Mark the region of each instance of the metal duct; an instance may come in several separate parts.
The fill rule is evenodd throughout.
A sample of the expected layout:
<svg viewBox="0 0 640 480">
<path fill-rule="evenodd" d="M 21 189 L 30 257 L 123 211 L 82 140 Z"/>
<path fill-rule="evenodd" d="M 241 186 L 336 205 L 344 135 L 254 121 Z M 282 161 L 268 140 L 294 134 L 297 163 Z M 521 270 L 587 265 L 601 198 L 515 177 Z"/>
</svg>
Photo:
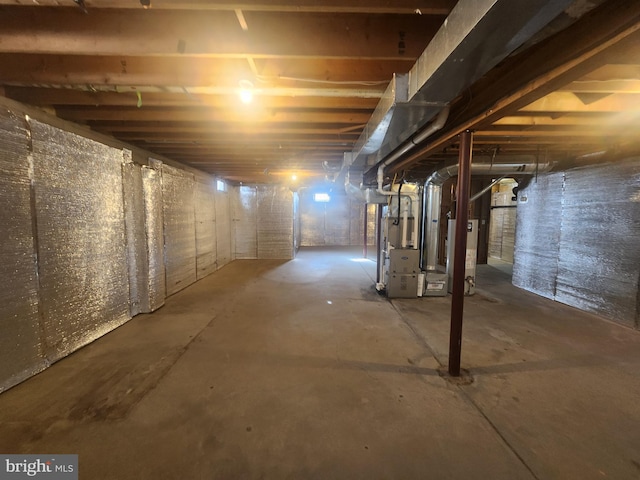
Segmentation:
<svg viewBox="0 0 640 480">
<path fill-rule="evenodd" d="M 385 161 L 393 154 L 393 161 L 413 149 L 415 145 L 427 139 L 433 132 L 423 135 L 421 131 L 439 112 L 462 92 L 544 27 L 564 10 L 573 0 L 459 0 L 450 14 L 409 73 L 408 100 L 403 106 L 402 115 L 392 115 L 384 140 L 376 155 L 376 168 Z M 360 153 L 354 150 L 355 156 Z"/>
<path fill-rule="evenodd" d="M 363 166 L 368 155 L 379 150 L 387 136 L 388 132 L 393 120 L 398 117 L 396 108 L 399 104 L 406 103 L 408 98 L 408 74 L 400 75 L 394 74 L 392 79 L 380 100 L 369 121 L 366 125 L 354 147 L 351 157 L 352 161 L 348 166 Z"/>
<path fill-rule="evenodd" d="M 425 253 L 422 267 L 428 270 L 437 270 L 437 256 L 439 236 L 439 226 L 443 183 L 450 178 L 458 174 L 458 164 L 452 161 L 443 164 L 439 169 L 433 172 L 425 182 L 424 190 L 425 200 L 424 212 L 425 216 L 423 241 L 427 245 L 422 247 Z M 550 163 L 539 164 L 537 156 L 520 156 L 500 159 L 499 163 L 494 163 L 494 157 L 477 157 L 472 160 L 471 175 L 494 175 L 498 176 L 513 175 L 531 175 L 548 171 L 552 168 Z"/>
</svg>

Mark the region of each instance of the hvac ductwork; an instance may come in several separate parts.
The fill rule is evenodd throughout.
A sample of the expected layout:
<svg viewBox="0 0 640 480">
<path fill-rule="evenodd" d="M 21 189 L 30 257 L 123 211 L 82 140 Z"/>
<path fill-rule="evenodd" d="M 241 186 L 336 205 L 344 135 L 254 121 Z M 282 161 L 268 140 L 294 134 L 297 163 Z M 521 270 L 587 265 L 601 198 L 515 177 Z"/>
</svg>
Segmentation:
<svg viewBox="0 0 640 480">
<path fill-rule="evenodd" d="M 376 180 L 385 169 L 434 134 L 448 114 L 448 104 L 492 68 L 531 38 L 556 17 L 570 4 L 573 0 L 459 0 L 442 26 L 409 72 L 408 77 L 396 75 L 384 95 L 350 156 L 345 161 L 343 170 L 356 166 L 356 171 L 374 165 L 365 175 L 370 179 L 377 173 Z M 363 181 L 355 181 L 353 174 L 350 182 L 359 186 Z"/>
</svg>

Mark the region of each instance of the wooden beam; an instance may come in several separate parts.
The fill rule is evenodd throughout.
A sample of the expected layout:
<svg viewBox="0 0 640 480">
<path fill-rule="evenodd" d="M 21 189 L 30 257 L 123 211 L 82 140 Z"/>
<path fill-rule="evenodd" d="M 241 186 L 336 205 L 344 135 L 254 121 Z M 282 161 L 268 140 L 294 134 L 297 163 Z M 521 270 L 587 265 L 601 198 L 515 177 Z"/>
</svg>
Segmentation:
<svg viewBox="0 0 640 480">
<path fill-rule="evenodd" d="M 406 59 L 418 57 L 441 25 L 444 17 L 421 15 L 376 15 L 245 12 L 245 16 L 252 29 L 243 33 L 232 11 L 144 10 L 127 10 L 99 9 L 85 16 L 78 9 L 62 8 L 31 8 L 2 6 L 0 10 L 0 44 L 4 53 L 31 53 L 100 56 L 169 56 L 196 55 L 218 57 L 252 58 L 289 57 Z M 403 31 L 404 48 L 399 48 L 400 36 Z"/>
<path fill-rule="evenodd" d="M 640 94 L 613 94 L 601 99 L 585 105 L 575 94 L 568 92 L 553 92 L 521 108 L 519 112 L 570 113 L 593 112 L 611 113 L 622 112 L 626 111 L 631 112 L 640 112 Z"/>
<path fill-rule="evenodd" d="M 119 92 L 95 92 L 58 88 L 17 87 L 7 86 L 5 90 L 5 96 L 21 102 L 37 106 L 103 106 L 136 107 L 139 99 L 135 91 Z M 275 109 L 349 109 L 373 112 L 378 102 L 376 98 L 338 97 L 296 97 L 256 96 L 253 103 L 260 108 Z M 141 108 L 154 107 L 195 107 L 206 106 L 216 108 L 238 108 L 238 97 L 234 95 L 201 95 L 181 93 L 154 93 L 141 93 Z"/>
<path fill-rule="evenodd" d="M 287 136 L 280 139 L 269 137 L 254 138 L 239 136 L 230 138 L 224 135 L 217 135 L 214 131 L 208 135 L 196 135 L 166 136 L 160 135 L 152 136 L 148 135 L 142 138 L 135 135 L 120 134 L 117 137 L 121 139 L 140 141 L 144 141 L 149 144 L 158 145 L 174 144 L 220 146 L 229 145 L 236 149 L 246 147 L 263 146 L 266 148 L 272 148 L 285 147 L 297 145 L 333 145 L 342 148 L 348 148 L 354 142 L 346 142 L 330 136 L 316 136 L 302 135 L 297 137 Z"/>
<path fill-rule="evenodd" d="M 151 9 L 156 10 L 211 10 L 215 11 L 224 10 L 232 11 L 236 9 L 247 11 L 274 12 L 306 12 L 329 13 L 397 14 L 430 15 L 447 15 L 455 4 L 456 0 L 395 0 L 391 3 L 387 0 L 282 0 L 275 1 L 265 0 L 243 1 L 231 4 L 227 1 L 213 0 L 151 0 Z M 141 9 L 139 2 L 131 0 L 85 0 L 86 8 L 92 12 L 96 9 Z M 40 0 L 36 3 L 32 0 L 0 0 L 0 5 L 21 5 L 35 7 L 57 7 L 62 6 L 60 0 Z"/>
<path fill-rule="evenodd" d="M 95 90 L 102 86 L 128 85 L 141 87 L 148 86 L 216 87 L 238 88 L 240 80 L 251 80 L 256 89 L 277 87 L 328 88 L 356 89 L 361 88 L 384 90 L 396 72 L 407 72 L 411 67 L 414 60 L 340 59 L 266 59 L 258 62 L 260 71 L 258 78 L 243 58 L 212 58 L 189 55 L 156 57 L 94 56 L 0 53 L 0 82 L 22 85 L 91 85 Z"/>
<path fill-rule="evenodd" d="M 284 126 L 280 127 L 274 126 L 252 127 L 235 124 L 194 124 L 178 126 L 159 124 L 152 122 L 135 122 L 135 124 L 128 124 L 110 125 L 103 123 L 92 123 L 92 128 L 100 131 L 114 133 L 123 133 L 131 135 L 139 134 L 141 138 L 148 138 L 153 135 L 174 135 L 178 137 L 184 134 L 210 134 L 214 132 L 220 135 L 224 135 L 228 138 L 238 136 L 259 138 L 264 136 L 270 138 L 281 136 L 285 138 L 293 138 L 297 135 L 306 138 L 313 135 L 326 135 L 332 138 L 349 139 L 358 139 L 360 131 L 353 131 L 345 132 L 344 129 L 332 128 L 297 126 Z"/>
<path fill-rule="evenodd" d="M 559 89 L 560 92 L 575 92 L 598 93 L 627 93 L 640 94 L 640 80 L 625 80 L 613 79 L 611 80 L 581 80 L 573 82 Z"/>
<path fill-rule="evenodd" d="M 484 130 L 478 132 L 478 136 L 473 138 L 476 145 L 489 144 L 496 144 L 501 146 L 516 145 L 536 146 L 543 145 L 551 145 L 586 144 L 597 144 L 608 143 L 609 137 L 600 135 L 587 137 L 578 135 L 548 135 L 546 132 L 538 135 L 501 135 L 500 132 L 495 132 L 495 135 L 490 135 L 484 134 Z"/>
<path fill-rule="evenodd" d="M 582 126 L 587 127 L 591 126 L 614 125 L 619 125 L 638 119 L 638 114 L 634 112 L 626 112 L 624 113 L 609 113 L 586 115 L 580 115 L 564 114 L 560 116 L 540 115 L 527 115 L 523 113 L 518 113 L 518 115 L 505 116 L 496 120 L 492 125 L 517 126 L 542 126 L 557 127 L 561 128 L 565 126 Z"/>
<path fill-rule="evenodd" d="M 344 111 L 344 113 L 319 111 L 315 112 L 296 112 L 278 111 L 274 112 L 246 111 L 239 109 L 235 111 L 206 109 L 172 109 L 158 108 L 138 109 L 116 108 L 76 108 L 59 108 L 55 110 L 60 118 L 83 123 L 93 121 L 140 121 L 171 122 L 214 122 L 243 123 L 247 125 L 266 123 L 273 124 L 282 123 L 341 124 L 365 124 L 370 116 L 366 113 Z"/>
</svg>

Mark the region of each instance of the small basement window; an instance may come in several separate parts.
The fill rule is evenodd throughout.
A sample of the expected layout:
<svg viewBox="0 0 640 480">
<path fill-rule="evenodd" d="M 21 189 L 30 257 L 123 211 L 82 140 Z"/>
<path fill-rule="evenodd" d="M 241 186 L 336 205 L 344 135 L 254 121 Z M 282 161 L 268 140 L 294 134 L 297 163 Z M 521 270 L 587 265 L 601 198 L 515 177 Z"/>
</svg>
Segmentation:
<svg viewBox="0 0 640 480">
<path fill-rule="evenodd" d="M 226 185 L 224 181 L 220 180 L 216 180 L 216 187 L 217 191 L 224 192 L 226 192 Z"/>
<path fill-rule="evenodd" d="M 316 202 L 325 203 L 329 202 L 331 198 L 329 194 L 327 193 L 315 193 L 314 196 L 314 201 Z"/>
</svg>

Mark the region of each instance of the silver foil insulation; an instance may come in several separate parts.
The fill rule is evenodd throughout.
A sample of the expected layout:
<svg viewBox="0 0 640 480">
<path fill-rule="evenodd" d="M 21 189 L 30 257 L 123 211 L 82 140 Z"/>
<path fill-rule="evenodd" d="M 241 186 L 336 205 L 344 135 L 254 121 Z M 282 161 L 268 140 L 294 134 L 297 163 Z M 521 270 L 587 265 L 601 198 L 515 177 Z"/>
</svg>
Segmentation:
<svg viewBox="0 0 640 480">
<path fill-rule="evenodd" d="M 30 174 L 29 141 L 24 117 L 20 118 L 5 110 L 0 110 L 0 117 L 0 200 L 2 207 L 0 211 L 0 223 L 3 232 L 0 238 L 0 277 L 2 281 L 0 288 L 0 392 L 42 370 L 48 365 L 44 357 L 45 347 L 38 312 L 38 289 L 33 229 L 32 202 Z"/>
<path fill-rule="evenodd" d="M 232 233 L 232 228 L 231 205 L 230 196 L 233 195 L 233 188 L 228 191 L 215 191 L 216 236 L 216 257 L 217 267 L 220 268 L 229 263 L 233 260 Z"/>
<path fill-rule="evenodd" d="M 35 198 L 36 235 L 38 250 L 39 293 L 42 316 L 42 329 L 45 339 L 47 360 L 54 361 L 112 330 L 129 319 L 129 278 L 125 237 L 122 176 L 123 151 L 119 150 L 36 121 L 30 121 L 33 150 L 33 179 Z"/>
<path fill-rule="evenodd" d="M 294 195 L 287 187 L 271 186 L 242 186 L 233 188 L 231 198 L 231 204 L 234 246 L 236 259 L 291 259 L 294 255 Z"/>
<path fill-rule="evenodd" d="M 640 159 L 629 160 L 604 165 L 580 168 L 541 176 L 519 193 L 516 246 L 513 283 L 518 286 L 569 305 L 598 314 L 627 325 L 638 327 L 640 266 Z"/>
<path fill-rule="evenodd" d="M 148 273 L 148 304 L 150 313 L 164 305 L 166 294 L 164 252 L 162 188 L 161 177 L 161 172 L 152 168 L 142 166 L 141 170 L 145 217 L 145 231 Z"/>
<path fill-rule="evenodd" d="M 119 326 L 138 313 L 151 312 L 162 306 L 166 296 L 178 291 L 234 259 L 229 198 L 235 191 L 216 192 L 212 177 L 201 176 L 196 180 L 192 173 L 165 165 L 155 159 L 139 158 L 134 164 L 132 151 L 109 146 L 4 109 L 0 114 L 0 196 L 5 207 L 0 212 L 3 236 L 0 245 L 0 271 L 3 281 L 0 287 L 0 391 L 5 390 L 45 368 L 52 363 Z"/>
<path fill-rule="evenodd" d="M 168 166 L 163 164 L 162 171 L 162 196 L 164 229 L 166 283 L 167 296 L 185 288 L 196 281 L 196 244 L 194 174 Z"/>
<path fill-rule="evenodd" d="M 209 179 L 198 179 L 195 184 L 195 224 L 196 246 L 196 271 L 198 280 L 213 272 L 217 269 L 216 238 L 215 192 L 214 182 Z"/>
<path fill-rule="evenodd" d="M 331 195 L 331 201 L 324 203 L 314 201 L 313 191 L 302 191 L 300 195 L 301 235 L 301 246 L 339 246 L 364 245 L 364 217 L 365 207 L 367 211 L 367 243 L 371 245 L 375 244 L 376 216 L 376 205 L 366 205 L 357 200 L 345 195 Z"/>
<path fill-rule="evenodd" d="M 257 248 L 258 244 L 257 233 L 257 191 L 256 187 L 250 186 L 240 186 L 235 189 L 235 193 L 232 197 L 232 223 L 234 231 L 235 243 L 235 255 L 236 259 L 253 259 L 257 258 Z"/>
<path fill-rule="evenodd" d="M 257 186 L 257 259 L 290 259 L 294 257 L 293 242 L 293 194 L 288 187 L 280 186 Z"/>
</svg>

